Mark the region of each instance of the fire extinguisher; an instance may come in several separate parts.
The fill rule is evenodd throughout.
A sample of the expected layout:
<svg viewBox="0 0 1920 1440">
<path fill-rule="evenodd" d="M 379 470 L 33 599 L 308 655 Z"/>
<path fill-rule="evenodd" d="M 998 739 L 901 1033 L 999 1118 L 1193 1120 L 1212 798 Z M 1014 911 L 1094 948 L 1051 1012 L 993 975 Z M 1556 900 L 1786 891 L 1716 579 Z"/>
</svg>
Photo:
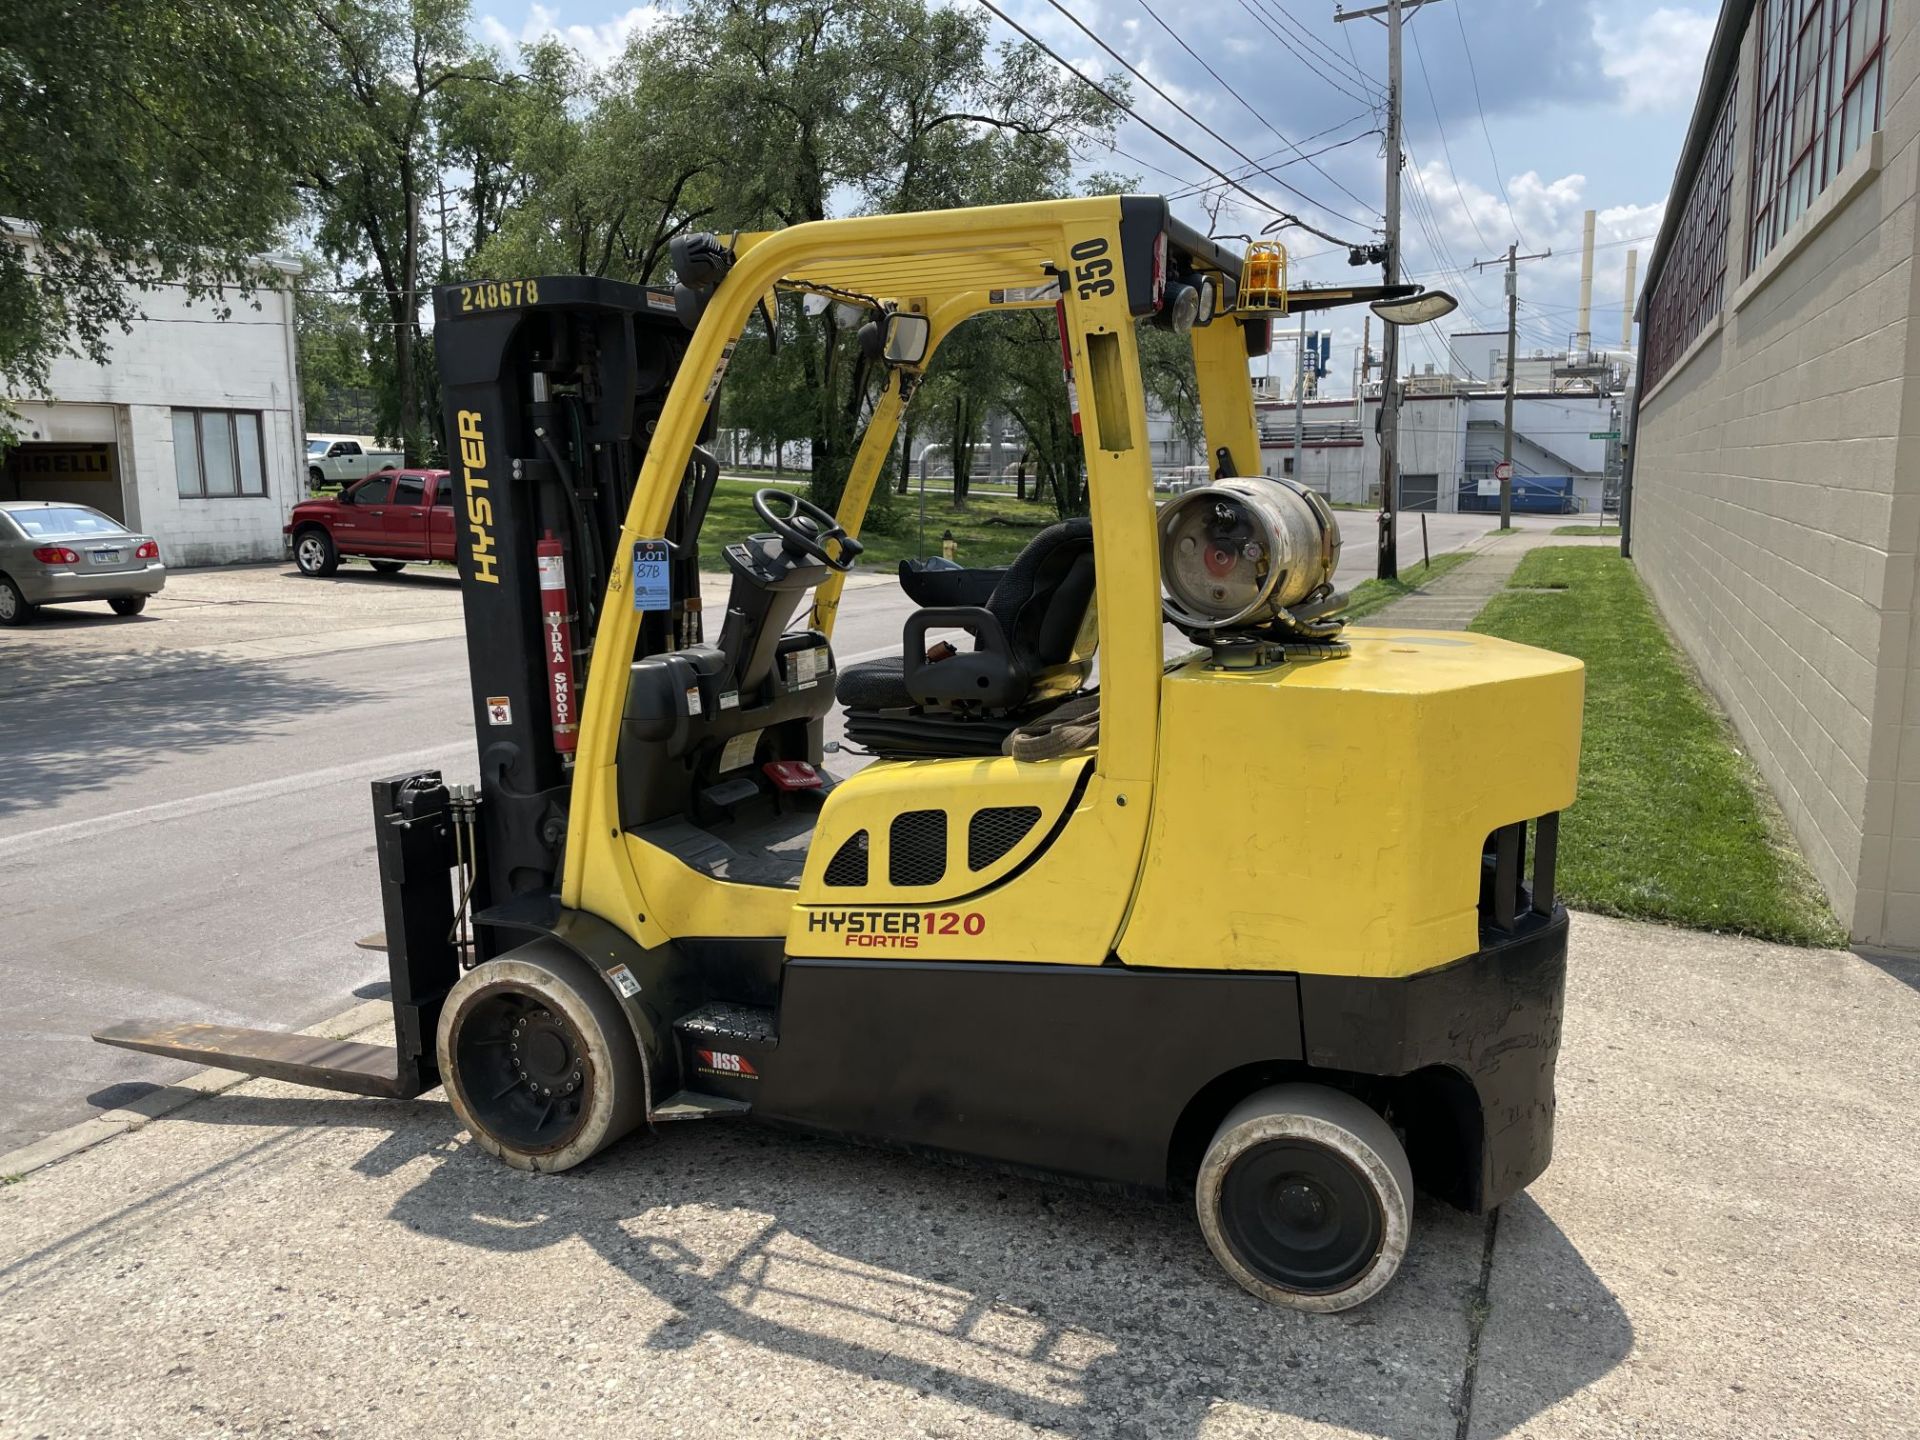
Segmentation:
<svg viewBox="0 0 1920 1440">
<path fill-rule="evenodd" d="M 573 653 L 572 617 L 569 610 L 564 544 L 549 531 L 536 545 L 550 711 L 554 748 L 563 755 L 573 755 L 577 745 L 578 720 Z"/>
</svg>

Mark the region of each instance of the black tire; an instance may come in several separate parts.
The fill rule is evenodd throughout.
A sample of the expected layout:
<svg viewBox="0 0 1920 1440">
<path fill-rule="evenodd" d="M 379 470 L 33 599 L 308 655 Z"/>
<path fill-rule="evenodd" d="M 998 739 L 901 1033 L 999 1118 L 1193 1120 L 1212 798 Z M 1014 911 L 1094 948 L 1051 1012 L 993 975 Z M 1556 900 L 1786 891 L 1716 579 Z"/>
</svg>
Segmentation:
<svg viewBox="0 0 1920 1440">
<path fill-rule="evenodd" d="M 1300 1310 L 1331 1313 L 1354 1307 L 1378 1294 L 1392 1279 L 1408 1249 L 1413 1191 L 1411 1171 L 1403 1146 L 1382 1117 L 1354 1096 L 1316 1085 L 1281 1085 L 1248 1096 L 1225 1117 L 1206 1153 L 1196 1187 L 1196 1207 L 1202 1230 L 1218 1262 L 1238 1284 L 1259 1298 Z"/>
<path fill-rule="evenodd" d="M 108 602 L 112 610 L 117 614 L 124 617 L 136 616 L 144 610 L 147 600 L 147 596 L 124 596 L 111 598 Z"/>
<path fill-rule="evenodd" d="M 587 963 L 550 940 L 530 943 L 468 971 L 445 997 L 437 1031 L 436 1052 L 445 1092 L 457 1115 L 481 1147 L 517 1169 L 549 1173 L 573 1167 L 647 1122 L 646 1070 L 627 1017 L 607 981 Z"/>
<path fill-rule="evenodd" d="M 406 562 L 395 560 L 376 560 L 369 561 L 373 569 L 382 574 L 396 574 L 404 569 Z"/>
<path fill-rule="evenodd" d="M 0 573 L 0 626 L 18 626 L 30 623 L 37 612 L 37 606 L 28 603 L 16 583 L 8 576 Z"/>
<path fill-rule="evenodd" d="M 318 488 L 326 483 L 326 478 L 323 470 L 318 467 L 310 467 L 308 474 L 310 492 L 317 492 Z"/>
<path fill-rule="evenodd" d="M 326 529 L 316 526 L 309 526 L 296 533 L 293 542 L 294 557 L 297 568 L 304 574 L 315 577 L 330 576 L 337 571 L 341 559 Z"/>
</svg>

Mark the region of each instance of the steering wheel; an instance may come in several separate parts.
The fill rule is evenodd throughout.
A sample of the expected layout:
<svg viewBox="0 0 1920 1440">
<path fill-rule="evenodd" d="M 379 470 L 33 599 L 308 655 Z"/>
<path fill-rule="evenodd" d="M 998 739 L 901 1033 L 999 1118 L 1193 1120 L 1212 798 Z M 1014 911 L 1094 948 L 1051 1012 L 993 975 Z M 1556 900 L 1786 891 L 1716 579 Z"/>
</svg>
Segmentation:
<svg viewBox="0 0 1920 1440">
<path fill-rule="evenodd" d="M 776 487 L 764 487 L 753 493 L 752 504 L 756 514 L 776 532 L 785 546 L 793 551 L 816 560 L 839 572 L 849 571 L 864 547 L 839 524 L 834 516 L 796 492 Z M 838 557 L 826 548 L 829 542 L 838 542 Z M 779 513 L 774 507 L 784 502 L 785 514 Z"/>
</svg>

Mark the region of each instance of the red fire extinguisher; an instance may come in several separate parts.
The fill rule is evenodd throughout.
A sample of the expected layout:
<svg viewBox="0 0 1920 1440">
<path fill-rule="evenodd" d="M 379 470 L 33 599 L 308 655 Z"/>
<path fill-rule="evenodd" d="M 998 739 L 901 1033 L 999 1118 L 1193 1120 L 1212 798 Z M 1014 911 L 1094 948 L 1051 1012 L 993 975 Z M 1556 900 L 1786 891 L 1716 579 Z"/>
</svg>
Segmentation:
<svg viewBox="0 0 1920 1440">
<path fill-rule="evenodd" d="M 571 755 L 576 750 L 578 727 L 577 698 L 574 675 L 572 622 L 568 607 L 568 596 L 563 543 L 549 532 L 535 545 L 543 621 L 544 643 L 554 747 L 561 754 Z"/>
</svg>

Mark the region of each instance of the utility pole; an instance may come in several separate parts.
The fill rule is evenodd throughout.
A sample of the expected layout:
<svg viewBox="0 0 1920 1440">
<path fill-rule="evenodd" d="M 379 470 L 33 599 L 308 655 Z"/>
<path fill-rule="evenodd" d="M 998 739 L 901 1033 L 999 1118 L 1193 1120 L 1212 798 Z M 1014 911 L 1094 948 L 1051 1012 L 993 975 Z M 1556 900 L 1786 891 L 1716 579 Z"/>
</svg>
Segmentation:
<svg viewBox="0 0 1920 1440">
<path fill-rule="evenodd" d="M 1385 206 L 1385 241 L 1384 280 L 1388 287 L 1399 283 L 1400 273 L 1402 133 L 1402 27 L 1404 14 L 1439 0 L 1390 0 L 1385 4 L 1347 12 L 1336 7 L 1335 23 L 1370 18 L 1385 24 L 1388 34 L 1388 74 Z M 1382 579 L 1397 579 L 1397 495 L 1399 395 L 1398 326 L 1384 326 L 1382 367 L 1383 383 L 1380 413 L 1381 501 L 1377 576 Z"/>
<path fill-rule="evenodd" d="M 1303 410 L 1306 370 L 1305 356 L 1307 340 L 1306 319 L 1307 312 L 1303 309 L 1300 313 L 1298 337 L 1296 348 L 1296 388 L 1293 445 L 1293 478 L 1299 482 L 1303 474 L 1304 416 Z"/>
<path fill-rule="evenodd" d="M 1476 261 L 1473 267 L 1477 270 L 1504 263 L 1508 315 L 1503 457 L 1499 478 L 1501 505 L 1501 529 L 1509 528 L 1511 523 L 1511 483 L 1514 440 L 1514 417 L 1517 332 L 1517 262 L 1549 258 L 1551 249 L 1539 254 L 1521 256 L 1517 254 L 1517 243 L 1510 243 L 1505 260 Z"/>
</svg>

